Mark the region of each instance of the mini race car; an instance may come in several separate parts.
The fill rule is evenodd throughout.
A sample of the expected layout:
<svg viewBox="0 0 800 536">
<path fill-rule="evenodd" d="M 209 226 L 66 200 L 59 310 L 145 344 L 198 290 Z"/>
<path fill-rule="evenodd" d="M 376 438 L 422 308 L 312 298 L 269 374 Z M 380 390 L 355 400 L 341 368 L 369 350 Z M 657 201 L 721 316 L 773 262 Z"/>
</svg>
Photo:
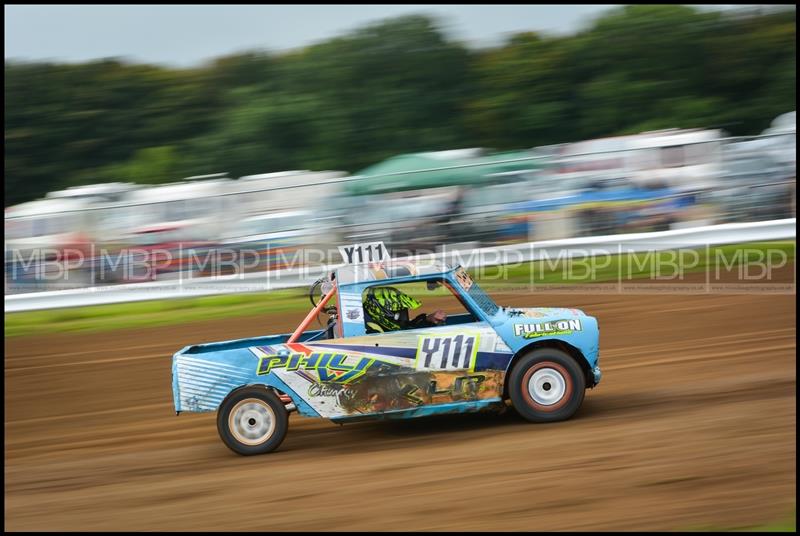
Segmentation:
<svg viewBox="0 0 800 536">
<path fill-rule="evenodd" d="M 388 260 L 380 263 L 342 266 L 312 286 L 312 310 L 293 333 L 188 346 L 172 356 L 173 393 L 176 412 L 217 412 L 217 429 L 224 443 L 237 454 L 250 455 L 271 452 L 281 444 L 287 432 L 289 413 L 295 411 L 304 416 L 326 418 L 338 424 L 371 419 L 404 419 L 443 414 L 506 409 L 508 400 L 525 419 L 538 423 L 569 419 L 581 406 L 586 388 L 593 388 L 600 380 L 597 320 L 576 309 L 499 307 L 461 267 L 437 263 L 423 264 Z M 369 334 L 362 297 L 372 288 L 404 284 L 450 291 L 464 307 L 465 313 L 448 316 L 442 325 Z M 325 330 L 306 330 L 323 311 L 331 317 Z"/>
</svg>

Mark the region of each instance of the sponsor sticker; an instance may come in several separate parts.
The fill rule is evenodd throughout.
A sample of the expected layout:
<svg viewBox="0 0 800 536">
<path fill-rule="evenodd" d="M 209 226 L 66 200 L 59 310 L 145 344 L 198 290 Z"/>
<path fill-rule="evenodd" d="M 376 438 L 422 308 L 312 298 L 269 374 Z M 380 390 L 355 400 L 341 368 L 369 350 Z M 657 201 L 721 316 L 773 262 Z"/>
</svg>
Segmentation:
<svg viewBox="0 0 800 536">
<path fill-rule="evenodd" d="M 545 336 L 560 335 L 569 335 L 576 331 L 581 331 L 582 327 L 579 319 L 572 319 L 568 320 L 561 320 L 539 323 L 514 324 L 514 335 L 523 337 L 527 339 Z"/>
<path fill-rule="evenodd" d="M 363 306 L 360 297 L 356 296 L 342 296 L 343 320 L 344 322 L 353 323 L 362 323 L 364 319 L 363 316 Z"/>
<path fill-rule="evenodd" d="M 463 268 L 459 268 L 454 274 L 457 280 L 461 287 L 465 290 L 469 290 L 473 284 L 473 282 L 470 276 Z"/>
</svg>

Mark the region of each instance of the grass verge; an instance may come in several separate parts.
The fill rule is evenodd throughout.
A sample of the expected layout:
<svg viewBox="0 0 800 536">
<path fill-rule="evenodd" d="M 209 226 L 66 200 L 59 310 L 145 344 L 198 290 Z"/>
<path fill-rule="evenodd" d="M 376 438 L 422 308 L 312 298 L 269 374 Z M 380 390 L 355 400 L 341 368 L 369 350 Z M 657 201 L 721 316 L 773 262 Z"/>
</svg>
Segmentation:
<svg viewBox="0 0 800 536">
<path fill-rule="evenodd" d="M 764 525 L 741 527 L 723 529 L 705 526 L 686 530 L 690 532 L 796 532 L 796 511 L 793 511 L 790 515 L 781 520 Z"/>
</svg>

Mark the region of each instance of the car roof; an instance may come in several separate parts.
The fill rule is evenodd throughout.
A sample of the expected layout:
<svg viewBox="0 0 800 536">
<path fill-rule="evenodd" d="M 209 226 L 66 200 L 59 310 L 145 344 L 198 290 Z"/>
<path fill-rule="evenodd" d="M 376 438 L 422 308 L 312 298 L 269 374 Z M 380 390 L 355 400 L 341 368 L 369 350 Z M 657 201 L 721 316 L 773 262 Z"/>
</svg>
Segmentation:
<svg viewBox="0 0 800 536">
<path fill-rule="evenodd" d="M 342 266 L 336 270 L 336 280 L 340 286 L 371 281 L 390 280 L 416 276 L 445 275 L 458 267 L 439 261 L 418 261 L 391 260 L 380 263 Z"/>
</svg>

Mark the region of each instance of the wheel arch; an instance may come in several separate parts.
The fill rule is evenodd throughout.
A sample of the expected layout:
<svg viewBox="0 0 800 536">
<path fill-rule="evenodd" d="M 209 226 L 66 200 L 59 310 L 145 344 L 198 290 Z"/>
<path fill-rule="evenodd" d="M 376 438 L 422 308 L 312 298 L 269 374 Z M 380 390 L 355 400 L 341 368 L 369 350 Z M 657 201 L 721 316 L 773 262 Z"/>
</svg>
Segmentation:
<svg viewBox="0 0 800 536">
<path fill-rule="evenodd" d="M 232 389 L 225 397 L 226 398 L 238 391 L 246 388 L 259 387 L 272 392 L 282 401 L 290 412 L 295 411 L 304 416 L 313 417 L 320 417 L 320 414 L 315 410 L 298 394 L 289 388 L 282 381 L 271 381 L 268 377 L 258 381 L 252 381 L 238 386 Z"/>
<path fill-rule="evenodd" d="M 523 356 L 537 349 L 546 348 L 558 349 L 564 352 L 574 359 L 579 365 L 584 374 L 587 388 L 594 385 L 594 379 L 589 362 L 585 357 L 581 350 L 569 343 L 560 339 L 542 339 L 531 343 L 519 349 L 514 355 L 510 361 L 506 371 L 505 378 L 507 380 L 513 369 Z M 508 387 L 508 382 L 504 380 L 503 391 L 503 399 L 509 398 Z"/>
</svg>

